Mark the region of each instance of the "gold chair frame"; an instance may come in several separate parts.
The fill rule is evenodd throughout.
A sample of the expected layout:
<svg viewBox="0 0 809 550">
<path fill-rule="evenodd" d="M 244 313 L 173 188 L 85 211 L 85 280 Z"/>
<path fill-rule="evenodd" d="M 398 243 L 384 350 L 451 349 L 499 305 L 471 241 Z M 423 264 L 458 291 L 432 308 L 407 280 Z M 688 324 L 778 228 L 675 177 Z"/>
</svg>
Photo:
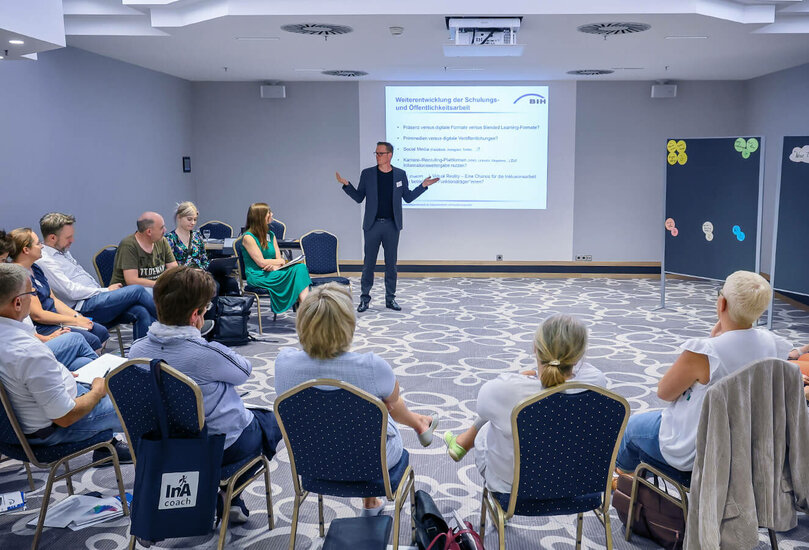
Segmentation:
<svg viewBox="0 0 809 550">
<path fill-rule="evenodd" d="M 115 248 L 117 252 L 118 245 L 110 244 L 112 245 L 107 245 L 98 250 L 94 255 L 92 260 L 98 281 L 103 287 L 103 278 L 97 263 L 97 257 L 104 251 L 110 248 Z M 120 325 L 116 325 L 109 330 L 114 330 L 116 333 L 121 357 L 125 357 L 125 354 Z"/>
<path fill-rule="evenodd" d="M 316 229 L 308 232 L 301 236 L 298 240 L 301 244 L 301 251 L 304 255 L 304 261 L 306 261 L 306 254 L 303 243 L 304 238 L 308 235 L 315 233 L 325 233 L 334 237 L 337 242 L 336 249 L 335 253 L 336 255 L 335 261 L 337 268 L 336 276 L 342 277 L 340 270 L 339 261 L 339 238 L 334 234 L 328 231 L 321 229 Z M 351 283 L 349 279 L 349 289 L 351 289 Z M 317 274 L 319 275 L 328 276 L 328 274 Z"/>
<path fill-rule="evenodd" d="M 220 480 L 220 488 L 225 490 L 224 502 L 228 504 L 263 473 L 264 479 L 269 531 L 274 528 L 274 517 L 272 504 L 269 460 L 261 454 L 249 461 L 227 479 Z M 136 465 L 136 452 L 126 424 L 115 400 L 114 396 L 109 387 L 109 381 L 121 371 L 131 366 L 141 364 L 149 365 L 150 360 L 145 358 L 135 358 L 110 371 L 105 378 L 105 385 L 109 396 L 124 430 L 130 449 L 133 461 Z M 202 429 L 205 422 L 202 393 L 198 385 L 189 377 L 162 361 L 160 367 L 164 373 L 177 379 L 191 388 L 195 395 L 196 400 L 198 429 Z M 228 509 L 226 504 L 220 526 L 217 549 L 224 550 L 228 524 L 228 520 L 225 513 Z M 255 466 L 259 466 L 249 479 L 237 487 L 235 482 L 243 475 Z M 133 550 L 136 545 L 136 537 L 131 534 L 128 549 Z"/>
<path fill-rule="evenodd" d="M 525 408 L 556 393 L 574 390 L 590 390 L 606 396 L 622 404 L 624 408 L 624 418 L 615 443 L 605 483 L 601 506 L 593 510 L 596 516 L 605 528 L 606 548 L 612 550 L 613 546 L 609 512 L 611 499 L 611 487 L 616 458 L 630 414 L 630 407 L 626 399 L 603 388 L 588 384 L 578 383 L 566 383 L 543 391 L 518 403 L 511 412 L 511 425 L 514 443 L 514 477 L 512 483 L 512 490 L 507 510 L 503 510 L 498 500 L 492 496 L 484 482 L 481 510 L 480 537 L 482 541 L 485 535 L 485 525 L 487 510 L 491 515 L 498 532 L 500 550 L 505 550 L 505 523 L 514 516 L 518 498 L 521 459 L 519 433 L 516 416 Z M 583 511 L 577 514 L 576 550 L 580 550 L 583 528 Z"/>
<path fill-rule="evenodd" d="M 256 304 L 259 328 L 259 333 L 263 335 L 263 327 L 261 309 L 261 299 L 259 294 L 245 290 L 246 281 L 241 277 L 242 267 L 242 259 L 239 254 L 236 243 L 242 243 L 244 235 L 242 235 L 234 241 L 234 256 L 236 257 L 237 265 L 237 273 L 239 288 L 242 295 L 247 294 L 254 296 Z M 277 318 L 277 314 L 272 309 L 271 300 L 270 302 L 270 309 L 273 314 L 273 322 Z M 246 249 L 244 253 L 248 253 Z"/>
<path fill-rule="evenodd" d="M 124 516 L 129 516 L 129 509 L 126 499 L 120 465 L 116 451 L 111 442 L 100 442 L 75 452 L 50 463 L 45 463 L 38 461 L 18 421 L 6 392 L 4 385 L 0 382 L 0 401 L 27 458 L 27 462 L 39 468 L 48 469 L 49 473 L 45 486 L 44 493 L 34 537 L 31 548 L 36 550 L 40 539 L 49 504 L 53 484 L 64 479 L 66 483 L 69 496 L 75 494 L 71 476 L 112 461 L 123 509 Z M 110 455 L 77 468 L 70 468 L 69 461 L 97 449 L 106 449 Z M 58 468 L 64 464 L 65 473 L 57 475 Z M 29 484 L 33 485 L 29 469 Z"/>
<path fill-rule="evenodd" d="M 280 237 L 281 240 L 285 240 L 285 236 L 287 229 L 287 225 L 283 222 L 277 218 L 273 217 L 273 221 L 279 224 L 283 227 L 283 233 Z M 279 239 L 279 236 L 276 235 L 276 239 Z M 269 223 L 268 225 L 268 233 L 269 231 Z"/>
<path fill-rule="evenodd" d="M 395 504 L 392 549 L 397 550 L 399 543 L 400 514 L 402 506 L 407 499 L 409 493 L 411 505 L 411 542 L 415 542 L 415 525 L 412 521 L 415 510 L 415 477 L 412 467 L 408 465 L 395 492 L 391 488 L 386 453 L 388 410 L 384 403 L 376 397 L 348 383 L 333 379 L 323 379 L 309 380 L 276 397 L 274 412 L 288 452 L 295 494 L 291 527 L 289 550 L 294 550 L 295 545 L 299 512 L 300 507 L 310 492 L 303 489 L 297 471 L 294 453 L 282 417 L 278 412 L 280 404 L 286 399 L 306 389 L 317 386 L 329 386 L 345 390 L 354 394 L 378 407 L 383 418 L 381 430 L 381 461 L 385 491 L 385 498 Z M 325 532 L 323 506 L 323 495 L 318 494 L 319 536 L 324 538 Z"/>
</svg>

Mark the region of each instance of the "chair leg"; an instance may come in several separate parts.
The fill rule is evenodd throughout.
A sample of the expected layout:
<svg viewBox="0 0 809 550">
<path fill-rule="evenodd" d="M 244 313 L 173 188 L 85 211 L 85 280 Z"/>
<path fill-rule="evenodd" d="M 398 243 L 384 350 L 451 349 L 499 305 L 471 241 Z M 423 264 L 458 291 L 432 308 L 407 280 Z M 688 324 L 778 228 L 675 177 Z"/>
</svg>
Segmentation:
<svg viewBox="0 0 809 550">
<path fill-rule="evenodd" d="M 124 348 L 121 331 L 119 327 L 116 327 L 117 336 L 119 347 L 119 349 L 121 357 L 126 357 L 125 353 Z"/>
<path fill-rule="evenodd" d="M 261 309 L 260 299 L 256 296 L 256 303 L 258 320 L 259 328 L 259 334 L 263 334 L 262 320 Z"/>
<path fill-rule="evenodd" d="M 488 490 L 484 485 L 483 491 L 483 495 L 481 503 L 481 515 L 479 533 L 482 543 L 484 542 L 485 532 L 486 526 L 485 526 L 487 510 L 487 500 Z"/>
<path fill-rule="evenodd" d="M 778 548 L 778 544 L 776 532 L 772 529 L 768 529 L 768 531 L 771 547 L 773 550 L 777 550 Z"/>
<path fill-rule="evenodd" d="M 393 531 L 392 550 L 398 550 L 399 544 L 399 538 L 400 516 L 402 500 L 398 494 L 394 504 L 394 518 Z"/>
<path fill-rule="evenodd" d="M 611 529 L 611 522 L 608 508 L 603 514 L 603 520 L 605 532 L 606 542 L 606 546 L 607 550 L 612 550 L 613 546 L 612 534 Z"/>
<path fill-rule="evenodd" d="M 411 520 L 411 546 L 415 546 L 416 538 L 416 527 L 414 519 L 416 510 L 415 499 L 415 482 L 410 487 L 410 506 L 411 512 L 410 516 Z"/>
<path fill-rule="evenodd" d="M 116 452 L 112 444 L 108 444 L 109 450 L 113 459 L 113 465 L 121 501 L 124 516 L 129 516 L 129 507 L 127 502 L 119 460 Z"/>
<path fill-rule="evenodd" d="M 217 550 L 224 550 L 226 535 L 229 521 L 229 512 L 231 501 L 233 497 L 233 491 L 236 480 L 237 479 L 233 478 L 229 480 L 223 502 L 223 509 L 221 521 L 220 532 L 217 548 Z"/>
<path fill-rule="evenodd" d="M 37 549 L 47 511 L 48 506 L 53 484 L 53 479 L 59 465 L 58 463 L 50 469 L 43 496 L 43 501 L 40 510 L 40 514 L 31 548 L 35 550 Z"/>
<path fill-rule="evenodd" d="M 69 463 L 66 459 L 64 462 L 65 469 L 65 473 L 67 474 L 66 481 L 67 488 L 69 496 L 74 494 L 74 488 L 72 482 L 72 477 L 69 473 L 70 470 Z"/>
<path fill-rule="evenodd" d="M 294 550 L 296 538 L 298 522 L 299 510 L 301 503 L 301 497 L 296 494 L 294 499 L 293 508 L 293 514 L 291 522 L 290 541 L 289 546 L 289 550 Z"/>
<path fill-rule="evenodd" d="M 581 550 L 581 543 L 583 528 L 583 513 L 578 513 L 577 520 L 576 547 L 575 545 L 576 550 Z"/>
<path fill-rule="evenodd" d="M 29 488 L 33 491 L 35 489 L 35 485 L 30 466 L 30 463 L 26 462 L 24 464 L 29 484 Z"/>
<path fill-rule="evenodd" d="M 131 534 L 127 550 L 134 550 L 136 546 L 136 538 L 133 534 L 132 536 Z"/>
<path fill-rule="evenodd" d="M 264 464 L 264 474 L 265 492 L 268 515 L 268 526 L 269 530 L 274 529 L 274 514 L 272 505 L 271 486 L 269 470 L 269 463 L 265 457 Z"/>
<path fill-rule="evenodd" d="M 324 519 L 323 500 L 323 494 L 318 494 L 318 506 L 319 528 L 319 535 L 321 538 L 325 537 Z"/>
</svg>

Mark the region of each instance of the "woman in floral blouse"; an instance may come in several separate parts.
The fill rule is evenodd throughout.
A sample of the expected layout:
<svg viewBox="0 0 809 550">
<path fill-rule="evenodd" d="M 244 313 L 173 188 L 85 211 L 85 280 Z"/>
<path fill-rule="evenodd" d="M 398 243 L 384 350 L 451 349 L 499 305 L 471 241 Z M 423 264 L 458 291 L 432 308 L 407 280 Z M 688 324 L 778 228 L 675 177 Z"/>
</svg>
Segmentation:
<svg viewBox="0 0 809 550">
<path fill-rule="evenodd" d="M 207 270 L 210 264 L 205 249 L 205 243 L 199 231 L 195 231 L 194 228 L 198 220 L 198 210 L 192 202 L 186 201 L 179 204 L 175 213 L 176 229 L 165 235 L 179 264 Z"/>
</svg>

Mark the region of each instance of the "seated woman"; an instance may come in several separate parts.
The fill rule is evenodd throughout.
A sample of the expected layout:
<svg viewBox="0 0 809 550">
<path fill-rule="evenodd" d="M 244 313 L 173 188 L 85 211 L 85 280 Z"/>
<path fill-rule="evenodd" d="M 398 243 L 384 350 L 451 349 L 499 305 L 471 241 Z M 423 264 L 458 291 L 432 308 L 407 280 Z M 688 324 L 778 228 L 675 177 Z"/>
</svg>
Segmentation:
<svg viewBox="0 0 809 550">
<path fill-rule="evenodd" d="M 299 263 L 280 269 L 286 262 L 281 255 L 275 236 L 268 228 L 273 215 L 267 203 L 253 203 L 248 210 L 246 223 L 247 229 L 242 241 L 245 253 L 242 258 L 248 285 L 266 288 L 270 293 L 273 312 L 280 313 L 306 298 L 311 282 L 306 265 Z"/>
<path fill-rule="evenodd" d="M 716 305 L 718 320 L 708 337 L 688 339 L 681 347 L 682 353 L 659 382 L 657 394 L 659 398 L 669 403 L 666 409 L 630 416 L 616 461 L 617 467 L 624 472 L 632 472 L 642 460 L 679 478 L 678 472 L 691 472 L 696 454 L 696 439 L 702 405 L 707 390 L 714 384 L 752 362 L 760 359 L 786 357 L 791 347 L 787 341 L 767 330 L 752 327 L 756 321 L 768 306 L 772 291 L 767 281 L 758 274 L 746 271 L 736 271 L 728 277 L 718 295 Z"/>
<path fill-rule="evenodd" d="M 587 345 L 587 329 L 581 322 L 572 317 L 564 315 L 554 315 L 545 320 L 537 329 L 534 339 L 534 349 L 538 368 L 518 373 L 504 373 L 483 385 L 478 393 L 477 404 L 478 417 L 473 426 L 457 437 L 450 432 L 445 432 L 444 439 L 451 457 L 456 461 L 460 461 L 470 448 L 474 447 L 476 465 L 489 490 L 501 493 L 510 493 L 514 474 L 514 444 L 511 426 L 511 415 L 514 407 L 522 401 L 545 390 L 567 382 L 577 382 L 606 387 L 606 378 L 602 372 L 583 360 Z"/>
<path fill-rule="evenodd" d="M 306 381 L 321 378 L 331 378 L 349 383 L 381 399 L 387 405 L 389 416 L 386 448 L 388 468 L 393 468 L 401 459 L 403 447 L 402 439 L 397 423 L 414 428 L 423 447 L 430 446 L 437 419 L 411 412 L 400 395 L 399 386 L 391 367 L 386 361 L 372 353 L 361 354 L 349 352 L 356 323 L 352 301 L 347 289 L 336 283 L 329 283 L 312 290 L 300 306 L 296 320 L 296 328 L 303 351 L 287 348 L 280 350 L 275 363 L 275 384 L 277 394 L 281 394 Z M 377 515 L 384 509 L 384 502 L 375 497 L 363 498 L 364 507 L 362 515 Z"/>
<path fill-rule="evenodd" d="M 14 248 L 11 255 L 14 262 L 24 267 L 30 272 L 33 289 L 37 291 L 37 296 L 32 296 L 30 316 L 39 334 L 47 336 L 57 331 L 64 326 L 70 326 L 72 331 L 78 332 L 85 338 L 93 350 L 100 353 L 109 337 L 109 333 L 103 325 L 96 323 L 69 307 L 56 297 L 51 290 L 47 278 L 42 270 L 34 263 L 42 257 L 42 245 L 38 237 L 30 228 L 20 228 L 13 230 L 9 235 Z"/>
<path fill-rule="evenodd" d="M 133 342 L 128 357 L 159 358 L 191 378 L 199 386 L 203 396 L 206 423 L 210 433 L 222 433 L 226 435 L 223 467 L 263 453 L 267 458 L 272 458 L 282 437 L 272 412 L 262 409 L 247 409 L 235 388 L 246 382 L 252 371 L 251 362 L 218 342 L 207 342 L 200 334 L 207 308 L 214 295 L 214 281 L 207 272 L 185 266 L 177 266 L 162 273 L 154 287 L 154 297 L 158 318 L 151 326 L 146 337 Z M 230 522 L 245 523 L 250 513 L 240 495 L 231 502 L 229 514 Z"/>
</svg>

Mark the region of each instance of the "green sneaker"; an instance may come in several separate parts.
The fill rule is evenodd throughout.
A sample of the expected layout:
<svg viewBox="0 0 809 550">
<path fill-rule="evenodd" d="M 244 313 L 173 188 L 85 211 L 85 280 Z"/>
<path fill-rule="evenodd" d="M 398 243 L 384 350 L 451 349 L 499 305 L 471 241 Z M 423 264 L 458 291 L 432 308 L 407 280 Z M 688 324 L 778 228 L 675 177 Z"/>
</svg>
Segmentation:
<svg viewBox="0 0 809 550">
<path fill-rule="evenodd" d="M 448 431 L 444 433 L 443 439 L 447 447 L 447 452 L 452 459 L 457 462 L 461 461 L 467 453 L 467 450 L 460 446 L 457 442 L 457 437 L 452 432 Z"/>
</svg>

